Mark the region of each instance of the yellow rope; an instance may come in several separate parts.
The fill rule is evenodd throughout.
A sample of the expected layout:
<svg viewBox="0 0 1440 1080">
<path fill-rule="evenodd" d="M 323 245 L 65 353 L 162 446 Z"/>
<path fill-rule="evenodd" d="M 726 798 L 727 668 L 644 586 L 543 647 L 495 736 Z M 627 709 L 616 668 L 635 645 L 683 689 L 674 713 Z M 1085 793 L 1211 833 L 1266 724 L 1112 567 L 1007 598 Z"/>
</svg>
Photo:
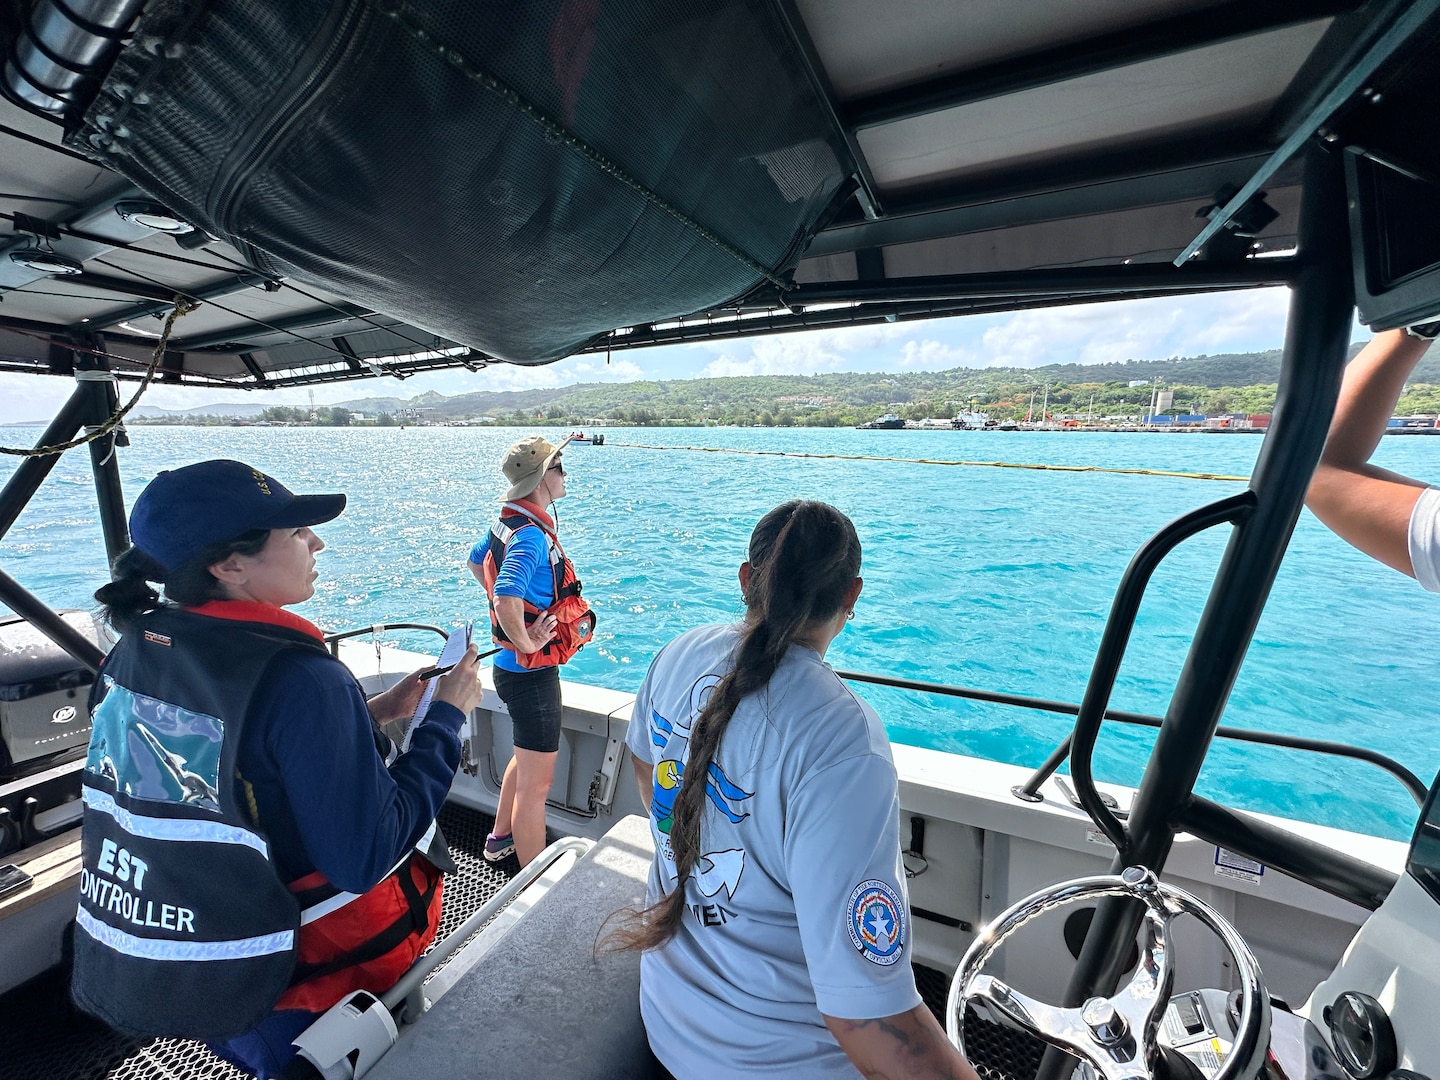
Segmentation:
<svg viewBox="0 0 1440 1080">
<path fill-rule="evenodd" d="M 1141 468 L 1128 468 L 991 461 L 977 461 L 907 458 L 884 456 L 797 452 L 694 446 L 662 446 L 645 444 L 611 443 L 607 440 L 605 445 L 652 450 L 682 450 L 712 453 L 724 453 L 822 459 L 890 462 L 933 465 L 1017 469 L 1082 473 L 1101 473 L 1158 476 L 1190 479 L 1249 483 L 1249 477 L 1209 473 L 1199 473 Z"/>
</svg>

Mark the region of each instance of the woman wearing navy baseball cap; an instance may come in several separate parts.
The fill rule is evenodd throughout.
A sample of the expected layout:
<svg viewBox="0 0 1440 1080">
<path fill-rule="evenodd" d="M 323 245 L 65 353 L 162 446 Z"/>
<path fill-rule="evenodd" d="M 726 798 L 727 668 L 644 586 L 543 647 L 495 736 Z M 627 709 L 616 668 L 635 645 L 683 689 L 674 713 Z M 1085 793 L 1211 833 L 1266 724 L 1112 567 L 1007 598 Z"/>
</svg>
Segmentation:
<svg viewBox="0 0 1440 1080">
<path fill-rule="evenodd" d="M 387 990 L 434 937 L 440 914 L 442 870 L 454 868 L 434 825 L 459 761 L 461 721 L 481 700 L 475 648 L 437 686 L 435 699 L 402 755 L 377 725 L 411 714 L 423 687 L 414 675 L 368 702 L 352 674 L 329 653 L 319 628 L 285 609 L 312 596 L 321 541 L 312 529 L 345 509 L 345 495 L 296 495 L 274 478 L 239 461 L 211 460 L 159 474 L 138 497 L 129 520 L 133 545 L 114 562 L 115 579 L 95 593 L 122 638 L 106 659 L 90 700 L 93 727 L 84 779 L 83 870 L 72 989 L 79 1005 L 124 1032 L 203 1039 L 222 1056 L 262 1077 L 277 1075 L 295 1051 L 290 1041 L 321 1013 L 357 990 Z"/>
</svg>

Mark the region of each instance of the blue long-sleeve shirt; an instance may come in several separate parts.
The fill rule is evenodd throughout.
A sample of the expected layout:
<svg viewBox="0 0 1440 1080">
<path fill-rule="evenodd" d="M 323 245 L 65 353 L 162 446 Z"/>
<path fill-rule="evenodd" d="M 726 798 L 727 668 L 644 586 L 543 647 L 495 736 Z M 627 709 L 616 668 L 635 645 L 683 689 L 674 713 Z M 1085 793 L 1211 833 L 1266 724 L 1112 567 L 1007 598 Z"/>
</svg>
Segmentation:
<svg viewBox="0 0 1440 1080">
<path fill-rule="evenodd" d="M 542 610 L 551 606 L 555 599 L 554 573 L 549 560 L 549 546 L 544 532 L 538 525 L 517 529 L 506 548 L 505 556 L 498 570 L 494 589 L 495 595 L 517 597 Z M 507 649 L 495 655 L 494 667 L 513 672 L 529 671 L 516 661 L 513 652 Z M 471 551 L 470 561 L 478 565 L 484 561 L 489 535 Z"/>
<path fill-rule="evenodd" d="M 253 790 L 261 830 L 271 842 L 273 859 L 282 880 L 293 881 L 317 869 L 341 890 L 362 893 L 377 883 L 421 837 L 444 802 L 460 758 L 461 711 L 436 700 L 412 735 L 410 749 L 387 768 L 377 749 L 364 696 L 354 677 L 338 660 L 317 653 L 288 650 L 275 657 L 252 701 L 237 756 L 237 770 Z"/>
</svg>

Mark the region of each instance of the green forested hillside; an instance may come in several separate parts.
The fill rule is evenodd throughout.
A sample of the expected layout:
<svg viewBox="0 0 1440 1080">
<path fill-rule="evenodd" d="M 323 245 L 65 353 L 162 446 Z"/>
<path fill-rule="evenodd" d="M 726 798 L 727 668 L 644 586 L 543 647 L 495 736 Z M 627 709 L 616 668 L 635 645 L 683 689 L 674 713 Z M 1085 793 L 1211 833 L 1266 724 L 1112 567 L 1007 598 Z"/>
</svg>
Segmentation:
<svg viewBox="0 0 1440 1080">
<path fill-rule="evenodd" d="M 1037 415 L 1048 385 L 1050 413 L 1086 412 L 1092 408 L 1096 414 L 1142 413 L 1150 404 L 1153 379 L 1174 392 L 1177 411 L 1265 411 L 1272 405 L 1280 353 L 1272 352 L 1100 365 L 1052 365 L 1036 368 L 960 368 L 937 372 L 839 373 L 804 376 L 765 376 L 591 384 L 518 392 L 483 392 L 447 397 L 432 395 L 393 405 L 397 408 L 423 408 L 431 419 L 457 420 L 489 415 L 501 422 L 534 423 L 538 418 L 568 425 L 599 417 L 640 424 L 710 420 L 724 423 L 828 426 L 861 422 L 890 411 L 912 419 L 954 415 L 957 410 L 974 408 L 1001 418 L 1025 416 L 1033 390 Z M 347 405 L 373 413 L 377 404 L 359 401 Z"/>
<path fill-rule="evenodd" d="M 635 424 L 718 422 L 740 424 L 828 426 L 855 424 L 891 411 L 910 419 L 951 416 L 972 408 L 1000 419 L 1025 417 L 1033 394 L 1036 419 L 1048 387 L 1049 413 L 1106 416 L 1139 416 L 1147 410 L 1156 384 L 1173 393 L 1173 413 L 1269 412 L 1273 405 L 1281 352 L 1271 351 L 1096 365 L 1060 364 L 1034 368 L 959 368 L 935 372 L 844 373 L 583 384 L 525 391 L 356 399 L 322 411 L 321 422 L 345 424 L 354 411 L 390 423 L 421 419 L 431 422 L 453 422 L 488 417 L 499 423 L 581 426 L 596 418 Z M 1424 360 L 1396 411 L 1402 415 L 1440 412 L 1440 354 Z M 309 410 L 278 407 L 266 410 L 266 419 L 306 422 Z"/>
</svg>

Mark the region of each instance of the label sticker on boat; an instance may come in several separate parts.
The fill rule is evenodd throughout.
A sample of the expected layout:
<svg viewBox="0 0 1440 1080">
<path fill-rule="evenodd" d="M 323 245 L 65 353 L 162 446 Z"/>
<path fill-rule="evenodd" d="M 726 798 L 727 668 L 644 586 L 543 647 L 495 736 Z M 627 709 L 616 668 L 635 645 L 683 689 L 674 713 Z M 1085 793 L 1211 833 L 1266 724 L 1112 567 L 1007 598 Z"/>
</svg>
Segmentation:
<svg viewBox="0 0 1440 1080">
<path fill-rule="evenodd" d="M 1265 871 L 1264 864 L 1242 855 L 1217 846 L 1214 861 L 1216 875 L 1258 884 Z"/>
<path fill-rule="evenodd" d="M 848 924 L 849 935 L 852 943 L 866 960 L 881 966 L 890 966 L 899 960 L 903 952 L 905 907 L 895 890 L 887 883 L 878 879 L 868 879 L 857 885 L 850 896 Z"/>
</svg>

